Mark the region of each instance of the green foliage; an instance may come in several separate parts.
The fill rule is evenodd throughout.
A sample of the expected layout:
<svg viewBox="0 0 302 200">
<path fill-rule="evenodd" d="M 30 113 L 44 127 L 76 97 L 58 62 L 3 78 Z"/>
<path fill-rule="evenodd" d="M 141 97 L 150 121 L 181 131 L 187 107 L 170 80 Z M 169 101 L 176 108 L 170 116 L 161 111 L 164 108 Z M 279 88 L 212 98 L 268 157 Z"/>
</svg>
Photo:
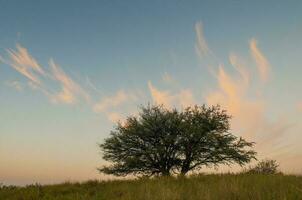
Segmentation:
<svg viewBox="0 0 302 200">
<path fill-rule="evenodd" d="M 220 164 L 226 164 L 237 163 L 241 165 L 248 163 L 251 159 L 255 159 L 256 152 L 250 149 L 254 143 L 245 141 L 243 138 L 238 138 L 229 132 L 230 126 L 229 122 L 230 116 L 218 106 L 207 107 L 204 105 L 200 106 L 189 107 L 182 111 L 165 109 L 163 106 L 151 106 L 143 107 L 138 117 L 128 117 L 124 124 L 119 123 L 116 128 L 100 147 L 103 152 L 103 159 L 113 163 L 111 166 L 103 167 L 99 169 L 103 173 L 121 176 L 130 174 L 148 176 L 169 175 L 173 173 L 180 173 L 184 175 L 190 171 L 199 169 L 203 166 L 216 166 Z"/>
<path fill-rule="evenodd" d="M 276 160 L 270 160 L 266 159 L 268 160 L 263 160 L 257 163 L 258 164 L 253 167 L 250 167 L 248 171 L 246 172 L 249 173 L 266 174 L 274 174 L 281 173 L 278 170 L 279 165 L 278 165 Z"/>
<path fill-rule="evenodd" d="M 295 176 L 251 174 L 240 174 L 236 175 L 232 174 L 219 174 L 215 175 L 201 175 L 186 177 L 165 177 L 149 179 L 114 181 L 103 182 L 95 181 L 91 181 L 83 183 L 67 183 L 56 185 L 48 185 L 44 186 L 34 185 L 23 187 L 2 187 L 0 190 L 0 199 L 3 200 L 160 200 L 164 199 L 169 200 L 222 200 L 246 199 L 261 200 L 282 200 L 287 199 L 298 200 L 302 200 L 302 177 Z"/>
</svg>

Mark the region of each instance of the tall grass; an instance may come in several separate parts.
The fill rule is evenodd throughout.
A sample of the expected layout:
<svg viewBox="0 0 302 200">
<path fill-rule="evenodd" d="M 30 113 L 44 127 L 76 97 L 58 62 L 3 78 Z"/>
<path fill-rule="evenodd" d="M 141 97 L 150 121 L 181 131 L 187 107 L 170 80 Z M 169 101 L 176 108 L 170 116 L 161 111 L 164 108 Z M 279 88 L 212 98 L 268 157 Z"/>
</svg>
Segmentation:
<svg viewBox="0 0 302 200">
<path fill-rule="evenodd" d="M 302 176 L 284 175 L 238 174 L 223 174 L 219 175 L 201 175 L 175 178 L 171 177 L 167 177 L 151 179 L 128 180 L 120 181 L 90 181 L 82 183 L 66 183 L 55 185 L 47 185 L 43 186 L 37 185 L 32 185 L 24 187 L 14 187 L 2 186 L 0 190 L 0 199 L 3 200 L 84 200 L 113 200 L 117 199 L 128 200 L 133 200 L 137 199 L 142 200 L 186 200 L 205 199 L 218 200 L 241 199 L 264 200 L 283 199 L 302 200 Z"/>
</svg>

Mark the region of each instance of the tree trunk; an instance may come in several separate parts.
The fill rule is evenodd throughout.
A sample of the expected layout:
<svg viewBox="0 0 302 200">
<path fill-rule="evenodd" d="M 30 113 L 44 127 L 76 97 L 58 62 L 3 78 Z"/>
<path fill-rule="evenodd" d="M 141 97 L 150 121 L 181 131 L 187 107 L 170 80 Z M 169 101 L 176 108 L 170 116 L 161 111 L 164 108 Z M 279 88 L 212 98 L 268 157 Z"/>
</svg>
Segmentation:
<svg viewBox="0 0 302 200">
<path fill-rule="evenodd" d="M 182 168 L 181 173 L 182 176 L 185 176 L 189 170 L 187 169 Z"/>
<path fill-rule="evenodd" d="M 190 167 L 190 162 L 187 161 L 183 163 L 181 170 L 181 174 L 184 175 L 189 171 Z"/>
<path fill-rule="evenodd" d="M 170 173 L 168 172 L 164 172 L 163 171 L 162 176 L 166 177 L 170 176 Z"/>
</svg>

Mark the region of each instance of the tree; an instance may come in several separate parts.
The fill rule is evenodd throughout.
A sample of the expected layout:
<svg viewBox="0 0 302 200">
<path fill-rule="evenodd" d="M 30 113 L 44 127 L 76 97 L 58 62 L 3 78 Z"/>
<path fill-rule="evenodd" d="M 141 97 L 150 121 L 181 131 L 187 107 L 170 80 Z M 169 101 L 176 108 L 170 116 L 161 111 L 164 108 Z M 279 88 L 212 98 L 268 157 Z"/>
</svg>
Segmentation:
<svg viewBox="0 0 302 200">
<path fill-rule="evenodd" d="M 116 127 L 111 133 L 109 138 L 105 139 L 104 143 L 100 144 L 100 147 L 103 152 L 103 159 L 114 163 L 110 166 L 104 166 L 98 170 L 103 173 L 121 176 L 130 174 L 151 176 L 154 175 L 167 175 L 180 173 L 184 175 L 190 171 L 199 169 L 203 166 L 216 166 L 220 164 L 226 164 L 237 163 L 241 165 L 248 163 L 251 159 L 255 159 L 256 152 L 250 149 L 254 143 L 248 142 L 229 133 L 230 126 L 229 121 L 231 117 L 223 110 L 218 106 L 214 106 L 208 107 L 204 105 L 200 106 L 188 107 L 182 111 L 175 109 L 167 109 L 162 106 L 150 106 L 142 107 L 141 111 L 137 117 L 132 116 L 127 118 L 124 123 L 118 123 Z"/>
<path fill-rule="evenodd" d="M 205 105 L 201 106 L 189 107 L 182 113 L 185 127 L 182 132 L 180 145 L 182 150 L 181 153 L 182 156 L 181 161 L 181 173 L 185 175 L 188 171 L 201 168 L 203 166 L 209 166 L 213 165 L 237 163 L 241 165 L 248 163 L 251 159 L 255 159 L 256 152 L 252 150 L 246 150 L 246 147 L 252 147 L 254 143 L 245 141 L 242 137 L 238 138 L 229 132 L 230 126 L 230 120 L 231 116 L 228 115 L 225 110 L 221 110 L 220 106 L 207 107 Z"/>
<path fill-rule="evenodd" d="M 267 160 L 263 160 L 257 163 L 254 167 L 250 167 L 248 171 L 246 172 L 248 173 L 265 174 L 274 174 L 281 173 L 278 170 L 279 165 L 278 165 L 276 160 L 272 160 L 266 159 Z"/>
<path fill-rule="evenodd" d="M 115 163 L 111 166 L 101 168 L 100 171 L 107 174 L 122 175 L 132 174 L 153 175 L 169 175 L 172 168 L 179 165 L 179 147 L 178 143 L 179 137 L 179 128 L 181 125 L 181 117 L 176 109 L 170 111 L 160 106 L 149 107 L 151 106 L 145 108 L 144 107 L 138 117 L 128 117 L 123 125 L 119 123 L 114 131 L 111 132 L 111 136 L 102 144 L 100 146 L 104 152 L 103 159 Z"/>
</svg>

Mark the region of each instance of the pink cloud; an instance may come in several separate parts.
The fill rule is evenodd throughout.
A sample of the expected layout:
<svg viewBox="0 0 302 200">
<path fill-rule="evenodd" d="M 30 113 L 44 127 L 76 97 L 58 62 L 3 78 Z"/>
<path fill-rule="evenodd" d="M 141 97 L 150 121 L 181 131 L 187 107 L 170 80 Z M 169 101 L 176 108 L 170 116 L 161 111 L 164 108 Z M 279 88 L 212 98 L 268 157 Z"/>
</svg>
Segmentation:
<svg viewBox="0 0 302 200">
<path fill-rule="evenodd" d="M 258 47 L 257 40 L 253 38 L 253 39 L 250 40 L 250 50 L 251 54 L 253 57 L 257 65 L 257 67 L 260 77 L 263 82 L 266 82 L 269 78 L 269 74 L 270 68 L 271 68 L 269 63 L 265 56 L 263 54 Z"/>
</svg>

